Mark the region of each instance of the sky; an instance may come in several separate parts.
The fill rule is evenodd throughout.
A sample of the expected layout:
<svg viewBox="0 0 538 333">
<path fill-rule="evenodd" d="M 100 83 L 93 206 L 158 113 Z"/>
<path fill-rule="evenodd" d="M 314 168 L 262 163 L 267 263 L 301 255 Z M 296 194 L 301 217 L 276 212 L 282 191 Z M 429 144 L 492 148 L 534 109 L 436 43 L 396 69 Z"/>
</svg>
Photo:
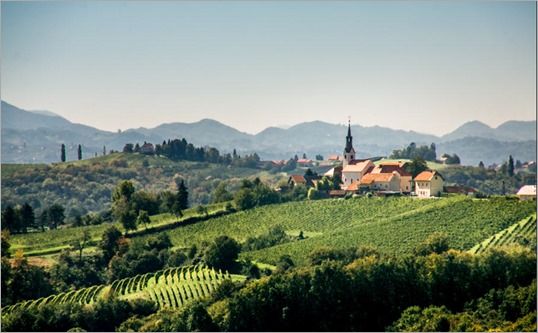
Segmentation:
<svg viewBox="0 0 538 333">
<path fill-rule="evenodd" d="M 478 120 L 495 127 L 509 120 L 536 120 L 536 2 L 531 2 L 341 1 L 181 1 L 17 2 L 1 1 L 1 99 L 23 109 L 52 111 L 72 121 L 111 131 L 142 127 L 151 128 L 170 122 L 195 122 L 209 117 L 244 132 L 255 134 L 266 128 L 318 120 L 336 124 L 347 124 L 349 116 L 352 124 L 387 127 L 437 135 L 449 133 L 467 121 Z"/>
</svg>

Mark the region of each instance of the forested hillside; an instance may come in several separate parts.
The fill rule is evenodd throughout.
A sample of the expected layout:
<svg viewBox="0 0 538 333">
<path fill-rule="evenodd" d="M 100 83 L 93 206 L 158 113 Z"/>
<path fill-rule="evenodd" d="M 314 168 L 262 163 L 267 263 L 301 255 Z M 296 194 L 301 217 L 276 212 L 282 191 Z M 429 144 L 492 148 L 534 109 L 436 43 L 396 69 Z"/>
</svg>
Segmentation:
<svg viewBox="0 0 538 333">
<path fill-rule="evenodd" d="M 235 167 L 227 165 L 203 162 L 173 161 L 165 157 L 137 154 L 116 153 L 91 159 L 51 165 L 2 165 L 2 210 L 9 205 L 22 205 L 27 202 L 37 211 L 54 204 L 59 204 L 66 207 L 66 217 L 71 218 L 81 214 L 84 215 L 90 212 L 102 212 L 110 208 L 110 200 L 113 190 L 121 180 L 131 180 L 137 189 L 156 194 L 162 191 L 176 191 L 176 181 L 183 179 L 188 187 L 190 203 L 194 206 L 211 202 L 211 193 L 222 180 L 229 180 L 229 187 L 232 189 L 239 184 L 242 178 L 257 176 L 269 184 L 276 185 L 281 178 L 259 169 Z"/>
</svg>

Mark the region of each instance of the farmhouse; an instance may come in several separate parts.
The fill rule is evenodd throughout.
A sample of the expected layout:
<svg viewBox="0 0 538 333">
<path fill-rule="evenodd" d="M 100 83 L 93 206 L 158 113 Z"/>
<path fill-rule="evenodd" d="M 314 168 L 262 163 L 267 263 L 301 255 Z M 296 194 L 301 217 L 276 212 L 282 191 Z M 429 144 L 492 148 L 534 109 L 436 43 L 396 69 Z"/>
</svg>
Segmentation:
<svg viewBox="0 0 538 333">
<path fill-rule="evenodd" d="M 320 177 L 318 176 L 311 176 L 295 175 L 291 175 L 288 179 L 288 184 L 292 187 L 302 184 L 308 187 L 310 187 L 315 186 L 317 182 L 318 182 Z"/>
<path fill-rule="evenodd" d="M 144 141 L 144 146 L 143 144 L 140 148 L 140 153 L 145 154 L 153 154 L 155 152 L 153 144 L 145 142 Z"/>
<path fill-rule="evenodd" d="M 362 188 L 367 188 L 371 190 L 392 191 L 400 191 L 400 175 L 395 171 L 391 173 L 370 173 L 365 175 L 359 182 Z"/>
<path fill-rule="evenodd" d="M 443 191 L 443 183 L 444 179 L 441 174 L 436 171 L 424 171 L 417 175 L 414 180 L 415 182 L 415 192 L 418 197 L 429 197 L 440 196 Z"/>
<path fill-rule="evenodd" d="M 537 186 L 535 185 L 527 185 L 523 186 L 518 190 L 516 194 L 520 199 L 521 200 L 536 200 L 536 192 Z"/>
</svg>

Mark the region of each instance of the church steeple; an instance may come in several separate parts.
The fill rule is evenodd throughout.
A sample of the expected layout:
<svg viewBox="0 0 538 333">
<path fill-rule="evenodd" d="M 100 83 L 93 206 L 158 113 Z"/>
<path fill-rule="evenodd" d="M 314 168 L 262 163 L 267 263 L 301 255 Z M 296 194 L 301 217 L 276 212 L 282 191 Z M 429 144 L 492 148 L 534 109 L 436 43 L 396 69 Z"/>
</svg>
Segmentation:
<svg viewBox="0 0 538 333">
<path fill-rule="evenodd" d="M 350 125 L 350 121 L 349 119 L 348 126 L 348 133 L 346 137 L 346 142 L 345 153 L 349 153 L 353 148 L 352 143 L 352 138 Z"/>
<path fill-rule="evenodd" d="M 351 134 L 350 119 L 348 121 L 348 133 L 346 137 L 346 145 L 343 153 L 344 153 L 343 167 L 345 168 L 355 157 L 355 151 L 353 147 L 352 140 L 353 138 Z"/>
</svg>

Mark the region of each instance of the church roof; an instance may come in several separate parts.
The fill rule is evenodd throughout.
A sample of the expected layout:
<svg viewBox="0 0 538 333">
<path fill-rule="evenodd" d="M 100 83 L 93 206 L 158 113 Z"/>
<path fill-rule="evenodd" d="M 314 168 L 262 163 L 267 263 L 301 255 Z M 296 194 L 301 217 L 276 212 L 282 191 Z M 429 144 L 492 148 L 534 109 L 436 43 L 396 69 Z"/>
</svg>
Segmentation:
<svg viewBox="0 0 538 333">
<path fill-rule="evenodd" d="M 349 172 L 358 172 L 364 174 L 372 167 L 372 162 L 369 160 L 365 160 L 367 161 L 363 161 L 356 164 L 349 164 L 344 168 L 342 172 L 344 173 Z"/>
</svg>

